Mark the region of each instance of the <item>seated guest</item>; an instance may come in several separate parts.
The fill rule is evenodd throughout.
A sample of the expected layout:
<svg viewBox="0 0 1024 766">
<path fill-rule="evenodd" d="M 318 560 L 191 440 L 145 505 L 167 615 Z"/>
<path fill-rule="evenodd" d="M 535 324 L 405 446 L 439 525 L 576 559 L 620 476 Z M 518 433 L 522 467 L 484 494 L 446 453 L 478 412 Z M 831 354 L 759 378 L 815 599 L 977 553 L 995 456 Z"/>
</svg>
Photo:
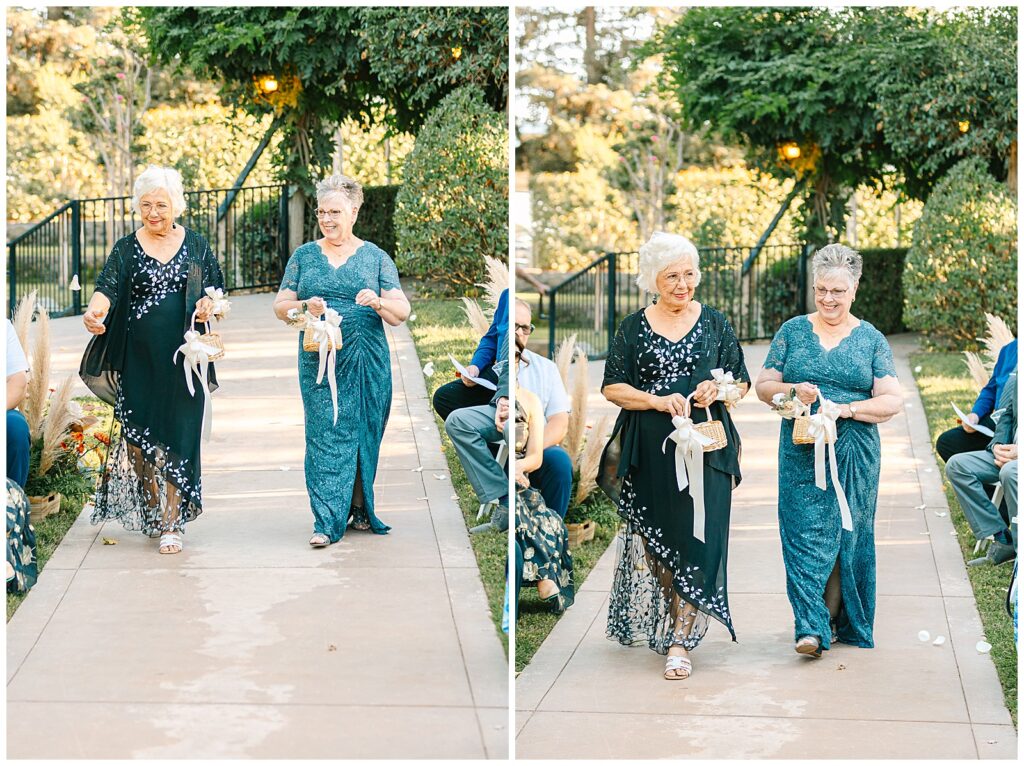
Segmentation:
<svg viewBox="0 0 1024 766">
<path fill-rule="evenodd" d="M 7 476 L 23 488 L 27 481 L 29 469 L 30 436 L 27 422 L 23 414 L 17 409 L 26 396 L 28 381 L 28 362 L 12 323 L 7 319 L 7 415 L 6 419 L 7 439 Z"/>
<path fill-rule="evenodd" d="M 987 449 L 956 454 L 946 463 L 946 473 L 972 530 L 979 541 L 989 538 L 994 539 L 985 556 L 968 562 L 969 566 L 998 565 L 1016 557 L 1016 543 L 1009 524 L 1017 514 L 1017 466 L 1018 462 L 1016 368 L 1006 380 L 999 404 L 1002 411 L 993 413 L 996 421 L 992 440 Z M 992 502 L 984 485 L 991 484 L 1001 481 L 1009 518 L 1004 518 Z"/>
<path fill-rule="evenodd" d="M 36 541 L 34 530 L 30 524 L 28 499 L 21 487 L 8 477 L 7 486 L 7 593 L 23 593 L 28 591 L 36 581 L 38 572 L 35 553 Z"/>
<path fill-rule="evenodd" d="M 530 474 L 530 485 L 540 491 L 547 506 L 564 518 L 569 505 L 573 476 L 572 461 L 567 451 L 560 444 L 567 432 L 571 401 L 554 362 L 524 348 L 533 329 L 530 305 L 517 299 L 515 309 L 515 338 L 517 347 L 522 347 L 522 360 L 517 379 L 519 386 L 532 392 L 540 399 L 544 420 L 543 463 Z"/>
<path fill-rule="evenodd" d="M 493 368 L 496 362 L 508 358 L 508 289 L 501 292 L 490 327 L 482 338 L 466 370 L 474 377 L 483 378 L 497 384 L 498 374 Z M 433 407 L 438 416 L 445 422 L 453 411 L 461 408 L 485 405 L 490 404 L 494 391 L 472 382 L 466 376 L 437 388 L 433 397 Z"/>
<path fill-rule="evenodd" d="M 952 456 L 960 453 L 986 450 L 990 438 L 972 428 L 979 424 L 989 429 L 995 427 L 991 415 L 999 401 L 1008 377 L 1017 365 L 1017 340 L 1014 339 L 1000 350 L 990 379 L 978 396 L 968 416 L 968 421 L 955 428 L 946 431 L 939 436 L 936 443 L 936 450 L 944 462 L 948 463 Z"/>
<path fill-rule="evenodd" d="M 540 492 L 532 486 L 527 474 L 535 471 L 541 466 L 545 451 L 544 416 L 539 398 L 519 383 L 516 390 L 516 478 L 516 515 L 515 536 L 517 583 L 516 602 L 518 611 L 519 589 L 523 583 L 536 583 L 538 596 L 554 613 L 561 613 L 571 605 L 574 599 L 573 564 L 568 548 L 568 533 L 562 518 L 546 505 Z M 524 359 L 520 361 L 520 376 L 527 366 Z M 521 353 L 522 346 L 517 338 L 517 358 Z"/>
</svg>

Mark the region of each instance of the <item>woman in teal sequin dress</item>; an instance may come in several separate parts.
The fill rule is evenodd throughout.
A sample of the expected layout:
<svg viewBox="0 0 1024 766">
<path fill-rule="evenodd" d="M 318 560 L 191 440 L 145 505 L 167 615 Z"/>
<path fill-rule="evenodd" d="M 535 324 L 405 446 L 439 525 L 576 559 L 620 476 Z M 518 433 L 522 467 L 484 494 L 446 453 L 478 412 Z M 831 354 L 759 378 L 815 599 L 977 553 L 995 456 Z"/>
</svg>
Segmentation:
<svg viewBox="0 0 1024 766">
<path fill-rule="evenodd" d="M 287 321 L 290 308 L 319 317 L 329 308 L 340 314 L 343 343 L 335 358 L 338 413 L 335 424 L 328 370 L 318 385 L 319 353 L 302 350 L 302 337 L 298 337 L 299 377 L 305 415 L 305 476 L 315 526 L 310 546 L 322 547 L 340 540 L 350 522 L 353 528 L 385 535 L 390 528 L 375 515 L 373 487 L 381 444 L 392 401 L 391 363 L 384 322 L 396 327 L 407 319 L 411 306 L 400 287 L 398 272 L 392 259 L 376 245 L 358 239 L 352 232 L 362 200 L 362 190 L 358 182 L 336 174 L 317 185 L 319 227 L 324 238 L 300 246 L 290 257 L 274 307 L 277 318 Z"/>
<path fill-rule="evenodd" d="M 881 460 L 877 423 L 886 422 L 902 408 L 902 398 L 888 341 L 876 328 L 850 314 L 862 268 L 861 256 L 847 247 L 830 245 L 816 252 L 813 265 L 816 313 L 787 320 L 775 335 L 756 387 L 758 397 L 768 404 L 776 394 L 794 394 L 818 412 L 818 393 L 839 405 L 835 450 L 839 481 L 847 499 L 852 517 L 852 531 L 843 530 L 839 504 L 830 473 L 826 471 L 827 491 L 815 485 L 814 444 L 797 445 L 792 442 L 793 420 L 782 420 L 779 447 L 779 519 L 788 595 L 795 617 L 796 652 L 816 658 L 836 640 L 864 648 L 873 648 L 873 624 L 875 609 L 875 561 L 874 528 Z"/>
</svg>

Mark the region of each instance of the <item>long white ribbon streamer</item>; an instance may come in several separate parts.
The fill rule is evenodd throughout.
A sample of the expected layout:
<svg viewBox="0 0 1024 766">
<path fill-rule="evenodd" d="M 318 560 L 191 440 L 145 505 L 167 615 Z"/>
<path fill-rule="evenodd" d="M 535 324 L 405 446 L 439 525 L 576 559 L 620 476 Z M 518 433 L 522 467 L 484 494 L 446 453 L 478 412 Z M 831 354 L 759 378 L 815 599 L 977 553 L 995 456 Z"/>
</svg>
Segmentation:
<svg viewBox="0 0 1024 766">
<path fill-rule="evenodd" d="M 208 383 L 209 357 L 217 353 L 219 349 L 202 342 L 200 333 L 192 328 L 184 333 L 184 342 L 175 352 L 171 360 L 176 365 L 178 353 L 182 354 L 184 358 L 184 374 L 188 390 L 191 396 L 195 397 L 195 389 L 192 379 L 193 374 L 198 378 L 204 395 L 204 407 L 202 427 L 202 436 L 205 441 L 209 441 L 212 431 L 212 407 L 211 394 Z M 196 315 L 193 312 L 191 324 L 194 329 Z"/>
<path fill-rule="evenodd" d="M 718 390 L 716 397 L 716 401 L 724 401 L 728 406 L 742 399 L 742 395 L 731 371 L 727 372 L 722 368 L 717 368 L 709 371 L 716 384 Z"/>
<path fill-rule="evenodd" d="M 714 441 L 700 433 L 691 419 L 684 416 L 673 416 L 672 423 L 675 428 L 663 441 L 662 450 L 664 455 L 669 440 L 675 441 L 675 468 L 677 483 L 680 492 L 688 489 L 693 501 L 694 512 L 693 531 L 694 537 L 705 542 L 705 515 L 703 468 L 703 448 Z"/>
<path fill-rule="evenodd" d="M 338 409 L 336 372 L 336 351 L 341 345 L 341 316 L 336 310 L 328 308 L 320 321 L 310 321 L 308 326 L 312 330 L 314 339 L 319 345 L 319 360 L 318 373 L 316 381 L 318 385 L 322 382 L 325 373 L 330 367 L 330 373 L 328 380 L 331 393 L 334 418 L 333 424 L 337 425 Z"/>
<path fill-rule="evenodd" d="M 820 406 L 818 412 L 810 417 L 808 434 L 814 438 L 815 460 L 815 485 L 823 491 L 827 489 L 825 472 L 826 444 L 828 451 L 830 473 L 840 509 L 843 530 L 853 531 L 852 517 L 845 493 L 839 481 L 835 445 L 837 438 L 837 420 L 840 414 L 840 406 L 824 397 L 819 392 Z"/>
</svg>

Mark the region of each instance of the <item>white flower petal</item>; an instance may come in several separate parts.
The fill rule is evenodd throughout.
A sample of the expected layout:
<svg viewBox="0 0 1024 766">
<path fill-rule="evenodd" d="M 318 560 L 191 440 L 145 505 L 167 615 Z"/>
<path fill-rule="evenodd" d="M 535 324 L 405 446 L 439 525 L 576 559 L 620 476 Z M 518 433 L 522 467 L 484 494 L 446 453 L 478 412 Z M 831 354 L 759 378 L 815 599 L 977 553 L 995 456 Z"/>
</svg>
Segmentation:
<svg viewBox="0 0 1024 766">
<path fill-rule="evenodd" d="M 944 644 L 946 640 L 945 636 L 940 635 L 935 638 L 936 639 L 932 642 L 934 646 L 940 646 Z"/>
<path fill-rule="evenodd" d="M 418 467 L 411 470 L 414 472 L 422 472 L 424 469 L 423 465 Z"/>
<path fill-rule="evenodd" d="M 987 642 L 983 640 L 976 643 L 976 648 L 979 653 L 988 653 L 992 650 L 992 645 Z"/>
<path fill-rule="evenodd" d="M 918 634 L 919 641 L 926 642 L 930 640 L 930 633 L 925 630 L 921 630 Z"/>
<path fill-rule="evenodd" d="M 916 367 L 915 365 L 914 371 L 915 373 L 919 373 L 922 371 L 922 367 L 921 365 L 917 365 Z"/>
<path fill-rule="evenodd" d="M 432 377 L 434 373 L 434 368 L 432 360 L 426 364 L 423 368 L 423 374 L 427 377 Z"/>
</svg>

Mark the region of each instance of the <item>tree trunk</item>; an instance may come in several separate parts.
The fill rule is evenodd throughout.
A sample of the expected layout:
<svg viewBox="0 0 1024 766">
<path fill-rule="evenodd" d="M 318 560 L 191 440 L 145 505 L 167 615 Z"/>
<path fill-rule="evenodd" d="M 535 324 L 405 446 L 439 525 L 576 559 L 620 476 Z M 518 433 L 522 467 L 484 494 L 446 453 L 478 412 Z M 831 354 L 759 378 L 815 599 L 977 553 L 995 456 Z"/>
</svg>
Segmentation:
<svg viewBox="0 0 1024 766">
<path fill-rule="evenodd" d="M 292 252 L 306 241 L 306 197 L 301 188 L 293 187 L 288 203 L 289 227 L 289 251 Z"/>
<path fill-rule="evenodd" d="M 1017 197 L 1017 142 L 1015 139 L 1010 146 L 1008 161 L 1008 173 L 1007 184 L 1012 194 Z"/>
<path fill-rule="evenodd" d="M 598 84 L 601 79 L 601 73 L 597 58 L 596 27 L 596 11 L 594 6 L 588 6 L 583 9 L 579 17 L 581 24 L 584 28 L 585 43 L 584 52 L 584 64 L 586 71 L 587 83 L 591 85 Z"/>
<path fill-rule="evenodd" d="M 335 131 L 335 151 L 333 159 L 333 174 L 344 174 L 344 134 L 340 124 Z"/>
</svg>

